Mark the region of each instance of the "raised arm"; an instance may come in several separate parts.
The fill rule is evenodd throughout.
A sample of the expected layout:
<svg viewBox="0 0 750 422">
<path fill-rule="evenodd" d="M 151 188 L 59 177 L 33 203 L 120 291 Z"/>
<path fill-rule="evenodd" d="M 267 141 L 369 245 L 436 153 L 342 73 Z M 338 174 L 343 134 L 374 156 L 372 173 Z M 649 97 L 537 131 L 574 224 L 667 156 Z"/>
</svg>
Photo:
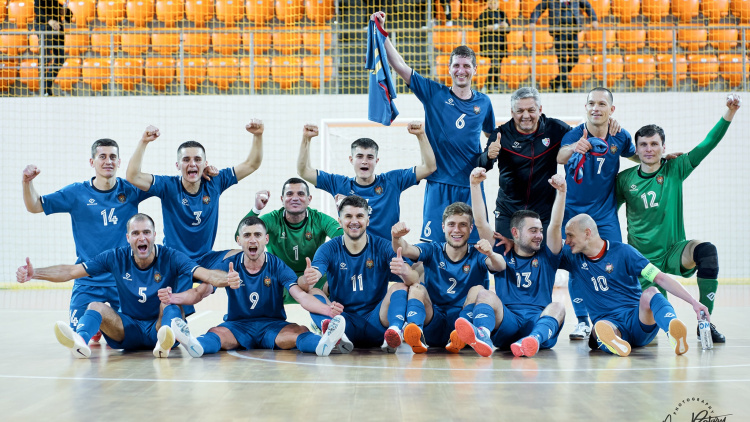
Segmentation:
<svg viewBox="0 0 750 422">
<path fill-rule="evenodd" d="M 420 252 L 419 248 L 408 243 L 404 238 L 410 231 L 404 222 L 398 222 L 393 226 L 391 231 L 392 237 L 392 246 L 395 253 L 401 248 L 403 256 L 415 261 L 419 258 Z"/>
<path fill-rule="evenodd" d="M 85 277 L 89 275 L 82 264 L 70 265 L 59 265 L 36 269 L 31 265 L 29 258 L 26 258 L 26 265 L 22 266 L 17 269 L 17 282 L 24 283 L 33 279 L 44 280 L 52 282 L 65 282 L 74 279 Z"/>
<path fill-rule="evenodd" d="M 245 161 L 235 166 L 234 169 L 237 180 L 240 181 L 254 172 L 260 167 L 263 156 L 263 149 L 262 144 L 264 128 L 263 122 L 258 119 L 253 119 L 245 127 L 247 131 L 253 135 L 253 143 L 249 154 Z"/>
<path fill-rule="evenodd" d="M 486 209 L 482 195 L 481 186 L 481 182 L 486 179 L 486 169 L 478 167 L 471 171 L 470 180 L 470 187 L 472 207 L 472 211 L 474 218 L 474 223 L 481 239 L 485 239 L 489 242 L 494 242 L 494 231 L 488 222 Z"/>
<path fill-rule="evenodd" d="M 153 174 L 144 173 L 141 169 L 143 157 L 148 144 L 158 138 L 160 135 L 159 129 L 154 126 L 150 125 L 145 130 L 140 141 L 137 146 L 128 164 L 126 172 L 126 179 L 135 186 L 144 191 L 148 191 L 152 185 L 153 179 Z"/>
<path fill-rule="evenodd" d="M 558 164 L 566 165 L 574 151 L 583 154 L 584 154 L 592 148 L 591 143 L 587 140 L 588 136 L 586 128 L 584 127 L 582 136 L 577 142 L 561 147 L 559 151 L 557 156 L 557 160 Z"/>
<path fill-rule="evenodd" d="M 416 178 L 418 182 L 430 175 L 437 169 L 436 159 L 432 148 L 426 136 L 423 123 L 419 121 L 409 122 L 407 127 L 409 132 L 417 137 L 419 144 L 422 161 L 422 163 L 415 168 L 416 172 Z"/>
<path fill-rule="evenodd" d="M 735 94 L 731 94 L 727 96 L 726 105 L 727 108 L 722 118 L 707 135 L 703 141 L 688 153 L 689 160 L 694 167 L 700 164 L 719 143 L 725 134 L 735 114 L 741 105 L 741 99 L 739 95 Z"/>
<path fill-rule="evenodd" d="M 494 252 L 491 242 L 490 242 L 485 239 L 480 239 L 478 243 L 473 247 L 486 256 L 485 262 L 488 268 L 492 271 L 497 272 L 504 271 L 507 265 L 505 260 L 503 256 L 499 254 Z"/>
<path fill-rule="evenodd" d="M 390 38 L 386 38 L 384 45 L 385 47 L 389 64 L 396 73 L 404 80 L 407 85 L 409 85 L 413 69 L 406 64 L 403 58 L 390 41 Z M 381 28 L 385 31 L 384 27 L 386 14 L 384 12 L 380 11 L 371 15 L 371 19 L 379 23 Z"/>
<path fill-rule="evenodd" d="M 550 222 L 546 233 L 547 241 L 547 247 L 555 254 L 559 254 L 562 249 L 562 223 L 564 215 L 567 187 L 565 177 L 559 174 L 554 174 L 548 181 L 556 190 L 556 196 L 552 208 Z"/>
<path fill-rule="evenodd" d="M 313 124 L 306 124 L 303 129 L 303 135 L 298 158 L 297 167 L 298 175 L 315 186 L 317 186 L 317 169 L 313 168 L 310 163 L 310 145 L 312 138 L 318 136 L 318 126 Z"/>
<path fill-rule="evenodd" d="M 36 165 L 30 164 L 22 171 L 22 183 L 23 199 L 27 210 L 32 213 L 38 213 L 43 212 L 43 209 L 40 195 L 37 192 L 33 184 L 33 180 L 40 172 Z"/>
</svg>

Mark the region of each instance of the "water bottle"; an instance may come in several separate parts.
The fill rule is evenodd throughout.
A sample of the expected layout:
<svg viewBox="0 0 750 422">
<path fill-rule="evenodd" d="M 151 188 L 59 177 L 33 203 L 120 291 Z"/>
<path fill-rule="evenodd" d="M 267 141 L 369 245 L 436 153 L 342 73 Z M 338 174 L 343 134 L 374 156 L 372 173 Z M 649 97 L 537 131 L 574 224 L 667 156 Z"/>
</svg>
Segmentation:
<svg viewBox="0 0 750 422">
<path fill-rule="evenodd" d="M 703 350 L 708 350 L 713 349 L 713 343 L 711 333 L 710 324 L 704 312 L 701 310 L 701 319 L 699 322 L 699 328 L 701 344 Z"/>
</svg>

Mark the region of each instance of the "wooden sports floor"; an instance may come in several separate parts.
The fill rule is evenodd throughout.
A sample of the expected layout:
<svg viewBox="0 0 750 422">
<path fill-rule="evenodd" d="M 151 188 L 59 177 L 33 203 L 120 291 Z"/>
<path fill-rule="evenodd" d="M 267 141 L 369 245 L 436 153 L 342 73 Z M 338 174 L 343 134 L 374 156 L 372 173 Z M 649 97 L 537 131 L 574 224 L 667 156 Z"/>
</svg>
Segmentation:
<svg viewBox="0 0 750 422">
<path fill-rule="evenodd" d="M 704 353 L 693 334 L 696 324 L 691 308 L 675 299 L 677 312 L 690 328 L 690 350 L 684 356 L 675 356 L 662 332 L 650 346 L 634 350 L 630 357 L 621 358 L 590 351 L 584 342 L 567 340 L 575 322 L 565 289 L 555 289 L 555 299 L 568 303 L 568 317 L 556 347 L 530 358 L 514 358 L 510 352 L 497 352 L 490 358 L 480 358 L 470 348 L 455 356 L 433 348 L 425 355 L 416 355 L 403 347 L 393 356 L 377 350 L 356 350 L 351 354 L 322 358 L 293 351 L 231 351 L 192 360 L 182 348 L 173 350 L 168 359 L 155 360 L 150 351 L 127 353 L 96 345 L 90 360 L 77 360 L 54 339 L 53 322 L 66 319 L 69 290 L 0 290 L 0 421 L 173 421 L 267 420 L 272 421 L 460 421 L 464 420 L 509 421 L 750 421 L 750 285 L 720 286 L 714 320 L 729 341 Z M 197 335 L 221 321 L 226 298 L 219 292 L 199 307 L 189 323 Z M 299 309 L 289 309 L 290 319 L 304 323 L 310 320 Z M 687 286 L 695 294 L 696 286 Z"/>
</svg>

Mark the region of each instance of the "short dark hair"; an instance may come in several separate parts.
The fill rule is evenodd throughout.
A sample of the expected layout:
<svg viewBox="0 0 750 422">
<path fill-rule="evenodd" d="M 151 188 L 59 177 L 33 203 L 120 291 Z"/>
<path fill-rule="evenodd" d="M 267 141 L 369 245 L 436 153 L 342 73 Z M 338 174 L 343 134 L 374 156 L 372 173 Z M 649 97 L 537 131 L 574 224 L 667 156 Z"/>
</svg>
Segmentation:
<svg viewBox="0 0 750 422">
<path fill-rule="evenodd" d="M 463 45 L 455 48 L 452 52 L 450 57 L 449 64 L 452 65 L 455 56 L 460 57 L 472 59 L 471 60 L 473 67 L 477 67 L 476 55 L 474 51 L 468 46 Z"/>
<path fill-rule="evenodd" d="M 340 217 L 341 212 L 345 206 L 350 206 L 358 208 L 362 208 L 369 213 L 369 206 L 367 200 L 359 196 L 355 195 L 352 195 L 345 197 L 339 205 L 338 209 L 338 213 Z"/>
<path fill-rule="evenodd" d="M 597 87 L 593 89 L 592 89 L 587 96 L 587 99 L 594 92 L 605 92 L 607 95 L 609 102 L 610 105 L 614 104 L 613 103 L 613 96 L 612 92 L 608 89 L 604 87 Z"/>
<path fill-rule="evenodd" d="M 91 147 L 91 158 L 95 158 L 97 151 L 96 151 L 98 147 L 113 147 L 117 148 L 117 154 L 119 158 L 119 146 L 116 141 L 108 138 L 103 138 L 94 142 Z"/>
<path fill-rule="evenodd" d="M 187 148 L 200 148 L 203 152 L 204 158 L 206 155 L 205 148 L 199 142 L 195 141 L 186 141 L 179 146 L 177 150 L 178 157 L 180 156 L 182 149 Z"/>
<path fill-rule="evenodd" d="M 249 216 L 242 219 L 238 226 L 237 232 L 238 234 L 243 228 L 247 226 L 260 225 L 262 226 L 264 231 L 267 233 L 267 227 L 263 221 L 259 217 L 255 216 Z"/>
<path fill-rule="evenodd" d="M 655 135 L 659 135 L 663 145 L 665 142 L 665 135 L 664 130 L 659 126 L 654 124 L 650 124 L 640 128 L 635 134 L 634 138 L 636 145 L 638 141 L 639 137 L 650 137 Z"/>
<path fill-rule="evenodd" d="M 523 228 L 522 222 L 527 218 L 540 219 L 540 215 L 534 211 L 530 210 L 517 210 L 512 216 L 510 222 L 510 228 L 516 228 L 520 230 Z"/>
<path fill-rule="evenodd" d="M 449 217 L 455 215 L 468 215 L 470 218 L 470 222 L 472 225 L 474 220 L 471 206 L 463 202 L 454 202 L 446 207 L 443 213 L 442 218 L 443 224 L 447 219 Z"/>
<path fill-rule="evenodd" d="M 292 184 L 303 184 L 305 187 L 308 197 L 310 193 L 309 188 L 309 187 L 305 180 L 302 179 L 297 177 L 293 177 L 285 181 L 282 187 L 282 196 L 284 196 L 286 189 L 287 185 Z"/>
<path fill-rule="evenodd" d="M 351 144 L 351 152 L 353 156 L 355 148 L 359 147 L 363 149 L 374 149 L 377 157 L 379 151 L 379 147 L 377 143 L 373 140 L 369 138 L 360 138 L 356 140 Z"/>
<path fill-rule="evenodd" d="M 138 221 L 145 221 L 143 220 L 149 221 L 153 229 L 155 230 L 155 224 L 152 218 L 148 215 L 144 213 L 138 213 L 134 215 L 127 221 L 126 226 L 127 233 L 129 230 L 131 222 Z"/>
</svg>

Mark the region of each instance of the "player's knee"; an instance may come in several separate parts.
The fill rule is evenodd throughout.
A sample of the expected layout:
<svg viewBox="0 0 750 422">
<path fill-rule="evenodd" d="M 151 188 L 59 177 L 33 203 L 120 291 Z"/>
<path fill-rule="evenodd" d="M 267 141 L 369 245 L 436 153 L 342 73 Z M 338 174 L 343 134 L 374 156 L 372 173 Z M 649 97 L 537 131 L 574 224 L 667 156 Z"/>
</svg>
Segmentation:
<svg viewBox="0 0 750 422">
<path fill-rule="evenodd" d="M 708 279 L 714 279 L 718 278 L 719 267 L 718 258 L 718 252 L 716 246 L 709 242 L 703 242 L 695 247 L 693 253 L 693 259 L 698 269 L 697 274 L 697 278 Z"/>
<path fill-rule="evenodd" d="M 484 289 L 478 292 L 477 297 L 476 303 L 490 303 L 488 304 L 497 303 L 500 301 L 496 294 L 489 290 Z"/>
<path fill-rule="evenodd" d="M 109 306 L 102 302 L 93 302 L 88 305 L 87 309 L 89 310 L 93 310 L 98 312 L 101 313 L 106 311 L 106 308 L 109 308 Z"/>
<path fill-rule="evenodd" d="M 396 282 L 391 284 L 391 285 L 388 289 L 389 292 L 392 293 L 399 290 L 406 290 L 410 287 L 407 287 L 404 283 L 398 282 Z"/>
<path fill-rule="evenodd" d="M 558 302 L 551 302 L 546 308 L 544 313 L 559 319 L 561 318 L 564 319 L 565 313 L 565 307 L 562 303 Z"/>
<path fill-rule="evenodd" d="M 656 287 L 652 286 L 643 291 L 640 301 L 645 305 L 648 306 L 650 303 L 654 295 L 659 294 L 660 294 L 659 290 Z"/>
<path fill-rule="evenodd" d="M 423 285 L 419 284 L 414 284 L 416 285 L 409 286 L 408 294 L 408 298 L 410 299 L 414 299 L 423 300 L 427 296 L 427 292 Z"/>
<path fill-rule="evenodd" d="M 483 287 L 485 286 L 477 285 L 472 287 L 471 287 L 467 295 L 480 295 L 478 294 L 482 291 L 484 291 L 488 290 Z"/>
</svg>

